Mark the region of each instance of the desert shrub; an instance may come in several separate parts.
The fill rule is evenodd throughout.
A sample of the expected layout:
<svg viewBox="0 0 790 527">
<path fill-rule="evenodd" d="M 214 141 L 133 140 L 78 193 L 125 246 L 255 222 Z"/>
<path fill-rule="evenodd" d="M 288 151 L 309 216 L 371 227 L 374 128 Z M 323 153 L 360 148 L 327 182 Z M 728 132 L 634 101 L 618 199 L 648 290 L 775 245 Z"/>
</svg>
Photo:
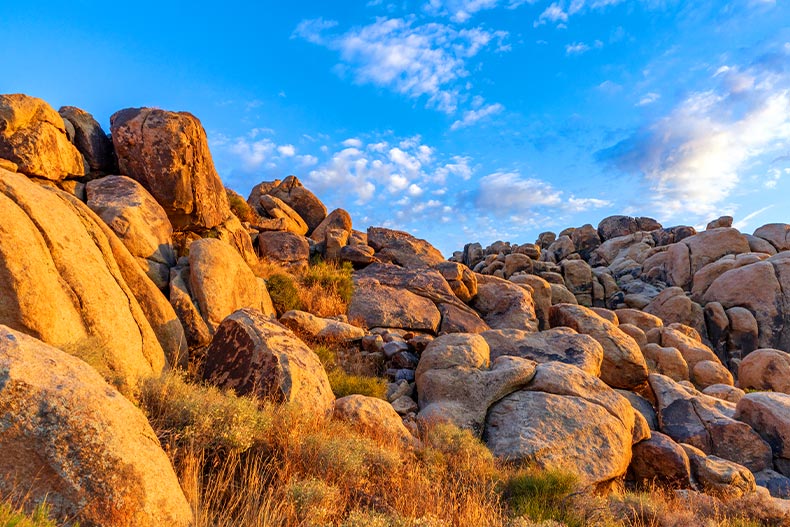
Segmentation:
<svg viewBox="0 0 790 527">
<path fill-rule="evenodd" d="M 270 276 L 267 280 L 266 285 L 274 306 L 278 314 L 281 315 L 289 310 L 302 309 L 299 290 L 294 279 L 291 275 L 284 273 L 278 273 Z"/>
<path fill-rule="evenodd" d="M 350 262 L 337 263 L 325 261 L 321 259 L 314 259 L 308 267 L 303 272 L 300 277 L 301 282 L 308 287 L 317 286 L 326 291 L 336 294 L 344 302 L 348 303 L 351 299 L 353 292 L 353 282 L 352 278 L 353 268 Z"/>
<path fill-rule="evenodd" d="M 337 351 L 331 347 L 325 344 L 319 344 L 313 348 L 313 350 L 326 370 L 329 371 L 338 367 L 338 360 Z"/>
<path fill-rule="evenodd" d="M 285 493 L 297 516 L 302 523 L 308 521 L 318 525 L 326 524 L 337 512 L 337 505 L 340 500 L 340 492 L 338 488 L 319 479 L 313 478 L 293 481 L 287 485 Z"/>
<path fill-rule="evenodd" d="M 198 385 L 186 382 L 181 374 L 172 372 L 158 378 L 150 378 L 142 384 L 140 403 L 155 430 L 159 431 L 160 441 L 172 449 L 183 449 L 196 444 L 208 452 L 244 452 L 258 442 L 271 424 L 271 417 L 259 410 L 259 402 L 249 397 L 239 397 L 231 392 L 224 392 L 214 387 Z"/>
<path fill-rule="evenodd" d="M 570 503 L 569 498 L 573 492 L 577 490 L 578 481 L 575 475 L 566 471 L 526 469 L 518 472 L 510 477 L 503 485 L 503 495 L 514 514 L 537 520 L 555 520 L 560 521 L 571 527 L 586 525 L 569 507 Z"/>
<path fill-rule="evenodd" d="M 226 188 L 226 193 L 232 213 L 242 222 L 255 223 L 259 216 L 252 208 L 242 196 L 230 189 Z"/>
<path fill-rule="evenodd" d="M 0 527 L 56 527 L 57 525 L 50 517 L 50 509 L 47 503 L 43 503 L 38 505 L 28 514 L 21 509 L 15 507 L 8 503 L 0 503 Z"/>
<path fill-rule="evenodd" d="M 386 399 L 386 391 L 387 385 L 385 380 L 381 378 L 362 375 L 349 374 L 340 368 L 335 368 L 328 372 L 329 381 L 333 392 L 337 398 L 355 394 L 363 395 L 382 399 Z"/>
<path fill-rule="evenodd" d="M 494 458 L 490 450 L 476 437 L 470 431 L 461 429 L 449 423 L 437 423 L 426 430 L 423 434 L 424 448 L 422 452 L 423 459 L 429 460 L 433 465 L 439 464 L 451 473 L 453 478 L 457 480 L 476 480 L 483 481 L 493 478 L 497 472 Z"/>
</svg>

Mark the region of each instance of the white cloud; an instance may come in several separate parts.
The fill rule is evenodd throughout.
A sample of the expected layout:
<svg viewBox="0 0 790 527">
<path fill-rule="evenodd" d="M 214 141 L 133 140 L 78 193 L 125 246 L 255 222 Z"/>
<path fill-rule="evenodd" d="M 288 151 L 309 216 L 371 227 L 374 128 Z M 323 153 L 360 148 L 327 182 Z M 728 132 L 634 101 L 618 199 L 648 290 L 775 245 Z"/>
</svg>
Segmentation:
<svg viewBox="0 0 790 527">
<path fill-rule="evenodd" d="M 582 54 L 590 50 L 590 47 L 586 44 L 582 42 L 578 42 L 576 43 L 565 45 L 566 55 L 577 55 Z"/>
<path fill-rule="evenodd" d="M 555 23 L 563 23 L 568 21 L 568 14 L 563 9 L 559 3 L 553 3 L 543 11 L 534 23 L 535 28 L 548 22 Z"/>
<path fill-rule="evenodd" d="M 757 210 L 747 215 L 741 219 L 733 223 L 733 227 L 741 231 L 743 231 L 749 224 L 751 220 L 765 212 L 773 207 L 773 205 L 768 205 Z"/>
<path fill-rule="evenodd" d="M 291 157 L 296 154 L 296 150 L 293 145 L 287 144 L 289 145 L 282 145 L 277 147 L 277 150 L 281 156 L 286 157 Z"/>
<path fill-rule="evenodd" d="M 642 97 L 637 104 L 637 106 L 643 106 L 652 104 L 660 99 L 660 94 L 653 92 L 649 92 Z"/>
<path fill-rule="evenodd" d="M 477 12 L 494 8 L 498 5 L 499 0 L 429 0 L 424 7 L 425 11 L 436 16 L 449 16 L 453 21 L 462 23 L 467 21 Z"/>
<path fill-rule="evenodd" d="M 540 15 L 533 25 L 536 27 L 549 23 L 556 24 L 558 28 L 565 28 L 570 17 L 577 14 L 583 14 L 588 12 L 601 10 L 607 7 L 617 5 L 624 2 L 626 0 L 572 0 L 569 2 L 566 0 L 562 0 L 550 4 Z"/>
<path fill-rule="evenodd" d="M 611 201 L 594 198 L 576 198 L 572 196 L 567 200 L 566 208 L 573 212 L 580 212 L 587 211 L 591 209 L 595 209 L 607 207 L 612 205 Z"/>
<path fill-rule="evenodd" d="M 228 148 L 230 152 L 238 157 L 242 164 L 245 170 L 253 170 L 261 166 L 268 159 L 274 154 L 277 145 L 274 142 L 267 138 L 255 141 L 245 138 L 237 138 Z"/>
<path fill-rule="evenodd" d="M 701 217 L 714 215 L 741 181 L 741 173 L 749 171 L 766 156 L 786 150 L 790 145 L 790 79 L 768 70 L 751 69 L 743 71 L 736 67 L 719 68 L 715 77 L 721 84 L 715 89 L 693 93 L 663 118 L 639 130 L 629 138 L 599 154 L 601 158 L 628 172 L 641 174 L 649 187 L 653 204 L 665 216 L 696 214 Z M 743 78 L 753 79 L 744 84 Z"/>
<path fill-rule="evenodd" d="M 475 202 L 478 208 L 492 214 L 520 213 L 525 212 L 534 207 L 555 206 L 561 204 L 561 191 L 556 190 L 547 182 L 532 178 L 526 178 L 515 172 L 495 172 L 480 179 L 479 188 Z"/>
<path fill-rule="evenodd" d="M 465 112 L 460 120 L 456 120 L 451 126 L 451 130 L 454 131 L 474 124 L 486 117 L 500 113 L 504 110 L 504 106 L 498 103 L 497 103 L 487 105 L 475 110 L 469 110 Z"/>
<path fill-rule="evenodd" d="M 418 23 L 416 18 L 412 16 L 407 18 L 377 18 L 375 22 L 363 27 L 355 27 L 343 34 L 327 33 L 325 29 L 333 27 L 321 19 L 301 22 L 293 34 L 339 52 L 343 68 L 351 73 L 357 83 L 381 86 L 413 99 L 424 99 L 426 106 L 452 115 L 468 95 L 469 87 L 464 79 L 469 76 L 468 62 L 486 48 L 505 49 L 504 42 L 508 35 L 502 31 L 489 31 L 479 27 L 459 29 L 440 23 Z"/>
<path fill-rule="evenodd" d="M 471 178 L 473 171 L 472 167 L 469 165 L 471 158 L 467 156 L 452 156 L 451 162 L 439 167 L 434 171 L 433 180 L 440 184 L 444 184 L 449 176 L 453 177 L 457 177 L 465 181 Z"/>
<path fill-rule="evenodd" d="M 348 147 L 361 148 L 363 144 L 361 140 L 357 138 L 349 138 L 342 142 L 342 145 Z"/>
</svg>

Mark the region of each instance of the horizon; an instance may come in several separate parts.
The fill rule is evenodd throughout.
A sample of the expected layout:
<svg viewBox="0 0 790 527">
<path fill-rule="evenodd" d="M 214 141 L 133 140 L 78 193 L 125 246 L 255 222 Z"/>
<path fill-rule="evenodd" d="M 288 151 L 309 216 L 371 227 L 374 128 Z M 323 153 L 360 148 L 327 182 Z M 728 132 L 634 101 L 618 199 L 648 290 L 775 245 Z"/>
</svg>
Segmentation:
<svg viewBox="0 0 790 527">
<path fill-rule="evenodd" d="M 613 214 L 654 217 L 666 226 L 684 224 L 699 227 L 723 214 L 734 215 L 737 228 L 750 232 L 764 223 L 785 222 L 790 192 L 790 6 L 768 0 L 745 0 L 726 4 L 608 0 L 429 0 L 394 2 L 364 1 L 329 6 L 322 2 L 261 6 L 232 1 L 221 11 L 145 3 L 132 13 L 121 6 L 92 3 L 6 6 L 0 28 L 9 74 L 0 84 L 0 93 L 24 93 L 41 98 L 56 108 L 69 104 L 90 112 L 109 133 L 109 115 L 126 107 L 152 106 L 195 114 L 206 129 L 215 166 L 225 185 L 246 197 L 257 182 L 295 175 L 331 209 L 346 208 L 360 231 L 372 225 L 404 230 L 430 242 L 447 257 L 470 242 L 533 242 L 540 232 L 597 222 Z"/>
</svg>

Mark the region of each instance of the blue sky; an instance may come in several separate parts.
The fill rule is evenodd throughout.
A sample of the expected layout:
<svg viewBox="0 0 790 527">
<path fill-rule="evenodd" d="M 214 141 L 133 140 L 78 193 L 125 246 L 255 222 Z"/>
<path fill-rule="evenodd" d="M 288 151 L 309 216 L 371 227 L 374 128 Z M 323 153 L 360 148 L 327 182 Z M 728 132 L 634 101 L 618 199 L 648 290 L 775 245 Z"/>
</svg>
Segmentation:
<svg viewBox="0 0 790 527">
<path fill-rule="evenodd" d="M 124 107 L 147 106 L 188 111 L 199 117 L 208 133 L 215 164 L 226 185 L 246 196 L 254 184 L 295 173 L 331 208 L 346 207 L 359 230 L 376 224 L 406 230 L 431 241 L 447 256 L 467 242 L 533 242 L 539 232 L 596 222 L 610 214 L 649 215 L 666 224 L 701 225 L 722 214 L 734 214 L 737 226 L 748 232 L 767 222 L 790 222 L 790 7 L 786 1 L 756 0 L 726 2 L 654 0 L 413 0 L 409 1 L 179 2 L 59 2 L 11 0 L 4 2 L 0 25 L 0 48 L 4 50 L 0 92 L 23 92 L 43 98 L 55 107 L 74 104 L 90 112 L 108 129 L 110 114 Z"/>
</svg>

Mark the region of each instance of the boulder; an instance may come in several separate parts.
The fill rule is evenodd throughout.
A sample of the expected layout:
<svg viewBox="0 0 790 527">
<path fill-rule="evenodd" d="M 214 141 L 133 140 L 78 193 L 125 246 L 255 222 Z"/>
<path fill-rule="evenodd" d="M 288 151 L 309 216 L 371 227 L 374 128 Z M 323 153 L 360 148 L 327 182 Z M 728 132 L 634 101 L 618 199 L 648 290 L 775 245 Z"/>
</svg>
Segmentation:
<svg viewBox="0 0 790 527">
<path fill-rule="evenodd" d="M 649 378 L 650 385 L 656 397 L 660 431 L 679 443 L 687 443 L 700 449 L 704 452 L 745 466 L 754 471 L 764 470 L 772 465 L 770 446 L 748 425 L 727 416 L 718 409 L 703 395 L 688 389 L 666 377 L 658 374 L 651 374 Z"/>
<path fill-rule="evenodd" d="M 571 236 L 572 241 L 576 250 L 584 260 L 588 260 L 593 251 L 601 245 L 601 239 L 597 231 L 591 224 L 587 224 L 574 230 Z"/>
<path fill-rule="evenodd" d="M 253 247 L 251 238 L 249 232 L 235 215 L 232 215 L 219 225 L 211 229 L 207 236 L 220 240 L 234 248 L 249 266 L 253 267 L 258 264 L 259 260 Z"/>
<path fill-rule="evenodd" d="M 608 388 L 599 381 L 574 367 L 557 363 L 539 365 L 538 370 L 546 368 L 546 379 L 554 378 L 552 382 L 541 382 L 540 388 L 561 392 L 520 390 L 504 397 L 490 408 L 483 438 L 495 457 L 513 462 L 526 462 L 541 469 L 557 469 L 570 470 L 577 475 L 582 485 L 605 488 L 625 474 L 631 459 L 631 447 L 633 440 L 633 419 L 629 428 L 627 419 L 613 414 L 611 407 L 593 393 L 588 393 L 587 388 L 593 386 L 602 392 Z M 573 374 L 586 379 L 581 383 L 571 383 L 570 389 L 561 377 L 568 371 L 556 371 L 557 366 L 575 370 Z M 626 407 L 629 403 L 618 395 L 623 402 Z"/>
<path fill-rule="evenodd" d="M 634 445 L 633 450 L 633 455 L 629 471 L 630 478 L 638 483 L 647 484 L 656 483 L 671 488 L 691 488 L 691 468 L 689 459 L 684 449 L 669 437 L 658 432 L 653 432 L 651 437 Z"/>
<path fill-rule="evenodd" d="M 376 263 L 380 261 L 374 256 L 375 252 L 374 249 L 366 245 L 355 244 L 357 245 L 347 245 L 341 248 L 338 254 L 339 260 L 350 262 L 355 269 L 361 269 L 372 263 Z"/>
<path fill-rule="evenodd" d="M 65 124 L 61 116 L 43 100 L 21 94 L 0 95 L 0 157 L 17 165 L 17 170 L 27 175 L 57 181 L 61 180 L 68 176 L 83 176 L 86 172 L 83 157 L 67 137 Z"/>
<path fill-rule="evenodd" d="M 744 391 L 731 385 L 725 384 L 713 384 L 702 390 L 703 394 L 735 404 L 736 404 L 742 399 L 745 394 Z"/>
<path fill-rule="evenodd" d="M 629 216 L 615 215 L 603 219 L 598 225 L 597 231 L 600 238 L 604 242 L 611 239 L 624 236 L 638 232 L 640 230 L 635 218 Z"/>
<path fill-rule="evenodd" d="M 695 273 L 707 265 L 726 255 L 746 253 L 750 252 L 748 240 L 736 229 L 728 228 L 717 228 L 698 233 L 670 246 L 668 250 L 669 255 L 667 271 L 672 284 L 687 289 L 691 284 L 691 280 Z"/>
<path fill-rule="evenodd" d="M 578 301 L 574 295 L 563 285 L 555 283 L 550 283 L 551 297 L 551 305 L 562 304 L 578 304 Z"/>
<path fill-rule="evenodd" d="M 741 362 L 738 369 L 739 386 L 744 389 L 769 390 L 786 394 L 790 394 L 790 354 L 780 350 L 772 349 L 759 349 L 746 356 Z"/>
<path fill-rule="evenodd" d="M 592 307 L 593 301 L 593 275 L 590 267 L 584 260 L 565 260 L 561 262 L 562 272 L 566 286 L 571 293 L 575 296 L 579 304 L 588 307 Z"/>
<path fill-rule="evenodd" d="M 693 328 L 702 335 L 706 335 L 706 331 L 704 313 L 702 306 L 692 301 L 680 287 L 671 287 L 664 290 L 649 303 L 644 309 L 646 313 L 651 314 L 661 319 L 664 325 L 668 325 L 674 323 L 679 323 Z"/>
<path fill-rule="evenodd" d="M 386 401 L 377 398 L 360 395 L 350 395 L 336 400 L 333 409 L 333 418 L 347 422 L 356 429 L 378 438 L 405 446 L 412 446 L 416 445 L 416 440 L 404 425 L 402 420 L 391 404 Z"/>
<path fill-rule="evenodd" d="M 20 491 L 29 505 L 47 502 L 55 518 L 77 520 L 86 525 L 121 527 L 162 524 L 185 527 L 192 524 L 192 514 L 169 460 L 143 413 L 102 379 L 95 370 L 80 360 L 22 333 L 0 325 L 0 452 L 0 491 L 5 497 Z"/>
<path fill-rule="evenodd" d="M 148 277 L 162 290 L 169 285 L 170 268 L 176 263 L 172 237 L 172 227 L 164 210 L 148 192 L 136 180 L 123 176 L 108 176 L 88 182 L 86 186 L 87 205 L 109 226 L 135 258 Z"/>
<path fill-rule="evenodd" d="M 454 333 L 480 333 L 491 329 L 474 311 L 461 309 L 457 305 L 445 303 L 441 303 L 436 305 L 440 311 L 441 319 L 441 324 L 439 330 L 439 334 Z"/>
<path fill-rule="evenodd" d="M 71 124 L 75 131 L 73 142 L 77 149 L 83 156 L 91 173 L 109 174 L 117 173 L 117 165 L 111 141 L 99 124 L 88 112 L 73 106 L 62 106 L 58 112 L 63 119 Z"/>
<path fill-rule="evenodd" d="M 367 232 L 369 245 L 376 251 L 376 256 L 379 260 L 408 268 L 432 267 L 446 260 L 441 253 L 426 241 L 415 237 L 405 232 L 376 227 L 370 227 Z"/>
<path fill-rule="evenodd" d="M 319 416 L 328 415 L 332 410 L 334 398 L 326 373 L 317 355 L 283 325 L 254 309 L 241 309 L 228 316 L 219 326 L 206 353 L 204 377 L 207 382 L 225 389 L 232 389 L 239 395 L 253 395 L 259 398 L 294 404 Z"/>
<path fill-rule="evenodd" d="M 352 231 L 352 220 L 348 212 L 343 209 L 335 209 L 313 230 L 309 237 L 317 243 L 322 243 L 326 244 L 329 231 L 337 229 L 349 233 Z"/>
<path fill-rule="evenodd" d="M 304 221 L 308 225 L 308 235 L 320 225 L 327 215 L 327 210 L 323 203 L 310 191 L 306 189 L 297 177 L 292 175 L 287 177 L 281 182 L 275 181 L 273 186 L 265 191 L 265 193 L 281 200 L 296 212 Z"/>
<path fill-rule="evenodd" d="M 385 327 L 438 332 L 441 316 L 439 311 L 431 300 L 417 295 L 407 290 L 399 289 L 381 284 L 376 278 L 355 276 L 355 287 L 348 310 L 348 315 L 351 320 L 361 320 L 367 328 L 380 327 Z"/>
<path fill-rule="evenodd" d="M 698 338 L 691 337 L 684 333 L 680 327 L 666 327 L 661 329 L 661 341 L 663 346 L 672 347 L 678 350 L 687 364 L 690 375 L 690 379 L 698 388 L 702 389 L 713 384 L 722 383 L 732 385 L 734 380 L 728 370 L 723 366 L 714 352 L 707 346 L 701 343 Z M 687 331 L 692 328 L 685 327 Z"/>
<path fill-rule="evenodd" d="M 198 309 L 189 289 L 189 265 L 172 268 L 171 273 L 169 291 L 169 301 L 183 326 L 187 345 L 191 348 L 203 347 L 210 343 L 212 334 Z"/>
<path fill-rule="evenodd" d="M 455 295 L 463 302 L 468 303 L 477 295 L 477 279 L 474 273 L 466 266 L 458 263 L 450 262 L 443 262 L 434 266 L 434 267 L 442 276 L 445 279 Z"/>
<path fill-rule="evenodd" d="M 643 384 L 647 379 L 648 372 L 645 360 L 636 342 L 630 337 L 621 331 L 612 323 L 602 318 L 589 309 L 582 306 L 567 304 L 552 305 L 550 318 L 552 327 L 564 326 L 569 327 L 580 333 L 590 336 L 601 344 L 604 354 L 601 369 L 601 379 L 612 387 L 631 389 Z"/>
<path fill-rule="evenodd" d="M 756 485 L 767 489 L 772 497 L 779 498 L 783 500 L 786 500 L 790 499 L 790 478 L 770 469 L 767 469 L 754 474 Z"/>
<path fill-rule="evenodd" d="M 126 249 L 109 229 L 84 203 L 59 190 L 35 184 L 24 176 L 0 170 L 0 263 L 0 322 L 88 360 L 109 379 L 127 388 L 133 388 L 141 378 L 161 373 L 166 364 L 163 347 L 135 293 L 150 298 L 152 311 L 161 306 L 154 300 L 161 295 L 143 274 Z M 172 323 L 179 324 L 171 310 Z"/>
<path fill-rule="evenodd" d="M 786 224 L 775 223 L 763 225 L 754 232 L 754 236 L 767 241 L 779 252 L 790 250 L 790 225 Z"/>
<path fill-rule="evenodd" d="M 691 472 L 695 480 L 706 493 L 719 497 L 728 498 L 736 498 L 754 492 L 756 488 L 754 476 L 748 468 L 733 462 L 714 455 L 707 455 L 699 449 L 691 445 L 683 444 L 682 446 L 688 456 L 691 467 Z"/>
<path fill-rule="evenodd" d="M 586 373 L 595 376 L 599 376 L 604 353 L 601 345 L 594 339 L 587 335 L 579 334 L 571 328 L 561 327 L 535 333 L 514 329 L 494 330 L 486 331 L 480 334 L 489 345 L 492 360 L 504 355 L 526 358 L 540 364 L 555 361 L 576 366 Z"/>
<path fill-rule="evenodd" d="M 420 411 L 418 417 L 424 425 L 446 420 L 459 427 L 467 429 L 479 436 L 482 432 L 487 412 L 493 403 L 526 384 L 535 375 L 535 362 L 515 357 L 500 357 L 491 364 L 489 347 L 482 336 L 470 334 L 447 334 L 439 337 L 432 341 L 422 353 L 415 375 Z"/>
<path fill-rule="evenodd" d="M 303 236 L 307 234 L 308 230 L 308 226 L 298 213 L 281 200 L 273 196 L 266 194 L 260 194 L 255 203 L 251 205 L 262 217 L 277 220 L 278 224 L 276 230 L 280 230 L 292 233 L 299 236 Z"/>
<path fill-rule="evenodd" d="M 197 307 L 211 332 L 215 332 L 222 321 L 232 313 L 242 308 L 263 309 L 271 303 L 264 298 L 265 291 L 249 267 L 235 250 L 220 240 L 208 238 L 193 241 L 189 249 L 189 289 Z M 266 315 L 274 315 L 273 311 L 267 310 Z"/>
<path fill-rule="evenodd" d="M 709 264 L 702 268 L 693 275 L 691 297 L 694 301 L 699 303 L 704 297 L 705 292 L 716 279 L 727 271 L 766 259 L 769 255 L 750 253 L 745 253 L 736 255 L 727 255 Z"/>
<path fill-rule="evenodd" d="M 758 348 L 758 344 L 759 326 L 754 316 L 750 311 L 742 307 L 734 307 L 725 311 L 728 318 L 728 346 L 730 350 L 737 350 L 737 354 L 738 358 L 742 358 Z"/>
<path fill-rule="evenodd" d="M 664 375 L 678 382 L 689 380 L 689 367 L 682 355 L 675 347 L 663 347 L 655 343 L 648 343 L 642 349 L 645 358 L 650 371 Z"/>
<path fill-rule="evenodd" d="M 357 326 L 335 320 L 322 318 L 303 311 L 293 310 L 284 313 L 279 319 L 280 323 L 284 325 L 298 334 L 306 335 L 312 338 L 331 340 L 344 340 L 360 338 L 365 335 L 365 331 Z"/>
<path fill-rule="evenodd" d="M 756 392 L 747 394 L 737 403 L 735 418 L 746 423 L 759 433 L 762 438 L 771 446 L 777 467 L 784 471 L 784 476 L 790 476 L 790 471 L 786 470 L 790 465 L 790 395 L 781 393 Z"/>
<path fill-rule="evenodd" d="M 748 309 L 754 316 L 758 325 L 758 346 L 764 348 L 790 349 L 790 324 L 786 321 L 790 315 L 785 308 L 788 303 L 788 294 L 783 284 L 790 282 L 790 252 L 776 254 L 768 259 L 730 270 L 719 276 L 710 286 L 703 297 L 704 302 L 718 302 L 726 309 L 734 307 L 742 307 Z"/>
<path fill-rule="evenodd" d="M 121 173 L 139 181 L 163 207 L 176 230 L 197 230 L 213 228 L 229 218 L 231 214 L 225 190 L 214 167 L 205 132 L 199 120 L 187 112 L 173 112 L 150 108 L 131 108 L 119 111 L 111 116 L 111 133 Z"/>
<path fill-rule="evenodd" d="M 718 228 L 728 228 L 732 227 L 733 221 L 733 217 L 726 215 L 718 218 L 718 219 L 710 221 L 706 226 L 706 230 L 710 230 Z"/>
<path fill-rule="evenodd" d="M 751 251 L 757 253 L 762 253 L 770 255 L 774 255 L 778 252 L 774 246 L 768 241 L 762 238 L 748 234 L 744 234 L 744 236 L 747 240 L 749 244 Z"/>
<path fill-rule="evenodd" d="M 538 332 L 538 322 L 533 299 L 529 291 L 525 288 L 503 279 L 492 276 L 482 275 L 477 275 L 478 293 L 471 303 L 472 307 L 480 313 L 484 321 L 493 329 L 520 329 L 532 332 Z"/>
<path fill-rule="evenodd" d="M 552 290 L 551 285 L 545 280 L 535 275 L 528 274 L 514 275 L 510 279 L 513 283 L 528 285 L 532 290 L 532 296 L 539 325 L 539 330 L 542 331 L 549 329 L 549 315 L 552 302 Z"/>
<path fill-rule="evenodd" d="M 293 267 L 298 268 L 307 266 L 310 258 L 310 246 L 307 238 L 288 232 L 283 232 L 274 231 L 270 232 L 260 232 L 256 238 L 257 254 L 262 259 L 288 267 Z"/>
</svg>

